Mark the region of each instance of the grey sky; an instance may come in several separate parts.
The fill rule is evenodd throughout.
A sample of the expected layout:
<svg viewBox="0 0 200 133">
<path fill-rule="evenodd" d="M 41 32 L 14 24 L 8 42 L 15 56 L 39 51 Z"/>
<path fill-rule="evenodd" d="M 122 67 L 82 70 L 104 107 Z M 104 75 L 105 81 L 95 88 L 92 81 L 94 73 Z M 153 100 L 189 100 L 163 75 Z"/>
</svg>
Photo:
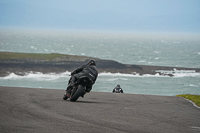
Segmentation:
<svg viewBox="0 0 200 133">
<path fill-rule="evenodd" d="M 184 32 L 200 32 L 200 0 L 80 0 L 49 0 L 51 1 L 43 0 L 0 0 L 0 27 L 7 27 L 30 28 L 40 28 L 53 29 L 76 30 L 103 30 L 126 31 L 132 31 L 134 32 L 141 31 Z"/>
</svg>

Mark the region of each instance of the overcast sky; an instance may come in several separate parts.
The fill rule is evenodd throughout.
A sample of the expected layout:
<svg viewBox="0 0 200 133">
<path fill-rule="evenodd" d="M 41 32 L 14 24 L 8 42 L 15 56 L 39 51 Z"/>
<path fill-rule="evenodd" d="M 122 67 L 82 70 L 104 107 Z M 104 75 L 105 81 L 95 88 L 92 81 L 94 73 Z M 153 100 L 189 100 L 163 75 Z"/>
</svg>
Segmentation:
<svg viewBox="0 0 200 133">
<path fill-rule="evenodd" d="M 166 32 L 164 31 L 181 32 L 200 32 L 200 0 L 0 0 L 0 27 L 7 27 L 30 28 L 62 29 L 67 30 L 101 30 L 124 31 L 142 32 L 149 31 L 159 31 Z"/>
</svg>

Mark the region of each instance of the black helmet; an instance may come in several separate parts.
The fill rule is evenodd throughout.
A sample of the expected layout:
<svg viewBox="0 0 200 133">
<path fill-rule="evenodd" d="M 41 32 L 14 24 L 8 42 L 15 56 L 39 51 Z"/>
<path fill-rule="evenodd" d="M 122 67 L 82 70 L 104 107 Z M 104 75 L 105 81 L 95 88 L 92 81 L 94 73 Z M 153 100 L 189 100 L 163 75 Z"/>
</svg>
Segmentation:
<svg viewBox="0 0 200 133">
<path fill-rule="evenodd" d="M 87 64 L 96 66 L 96 64 L 94 60 L 90 60 Z"/>
</svg>

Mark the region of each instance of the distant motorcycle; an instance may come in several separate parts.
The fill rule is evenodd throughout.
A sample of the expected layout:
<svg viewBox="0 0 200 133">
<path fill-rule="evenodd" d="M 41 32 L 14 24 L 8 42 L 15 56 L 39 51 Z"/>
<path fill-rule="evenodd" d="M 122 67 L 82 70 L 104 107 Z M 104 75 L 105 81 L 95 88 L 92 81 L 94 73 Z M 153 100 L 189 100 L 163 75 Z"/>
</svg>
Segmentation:
<svg viewBox="0 0 200 133">
<path fill-rule="evenodd" d="M 81 97 L 85 97 L 84 96 L 86 93 L 86 87 L 87 85 L 92 83 L 92 81 L 87 77 L 82 77 L 80 81 L 77 81 L 75 85 L 68 91 L 66 91 L 66 93 L 63 98 L 63 100 L 67 100 L 69 97 L 70 101 L 74 102 L 78 100 L 77 99 L 81 96 Z M 69 85 L 71 81 L 71 77 L 68 83 L 68 85 Z"/>
</svg>

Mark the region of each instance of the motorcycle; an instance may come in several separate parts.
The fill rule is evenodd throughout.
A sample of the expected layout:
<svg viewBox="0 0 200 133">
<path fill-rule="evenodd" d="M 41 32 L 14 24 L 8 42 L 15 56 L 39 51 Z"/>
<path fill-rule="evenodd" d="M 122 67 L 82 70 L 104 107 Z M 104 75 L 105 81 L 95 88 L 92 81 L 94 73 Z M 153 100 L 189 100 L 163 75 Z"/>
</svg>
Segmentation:
<svg viewBox="0 0 200 133">
<path fill-rule="evenodd" d="M 71 88 L 73 89 L 67 88 L 67 89 L 66 93 L 63 98 L 63 100 L 67 100 L 69 97 L 70 101 L 74 102 L 78 100 L 77 99 L 81 96 L 81 97 L 85 97 L 84 96 L 86 93 L 86 86 L 92 82 L 88 77 L 83 77 L 78 81 L 76 81 L 75 85 Z M 71 82 L 71 77 L 68 83 L 68 87 Z"/>
</svg>

